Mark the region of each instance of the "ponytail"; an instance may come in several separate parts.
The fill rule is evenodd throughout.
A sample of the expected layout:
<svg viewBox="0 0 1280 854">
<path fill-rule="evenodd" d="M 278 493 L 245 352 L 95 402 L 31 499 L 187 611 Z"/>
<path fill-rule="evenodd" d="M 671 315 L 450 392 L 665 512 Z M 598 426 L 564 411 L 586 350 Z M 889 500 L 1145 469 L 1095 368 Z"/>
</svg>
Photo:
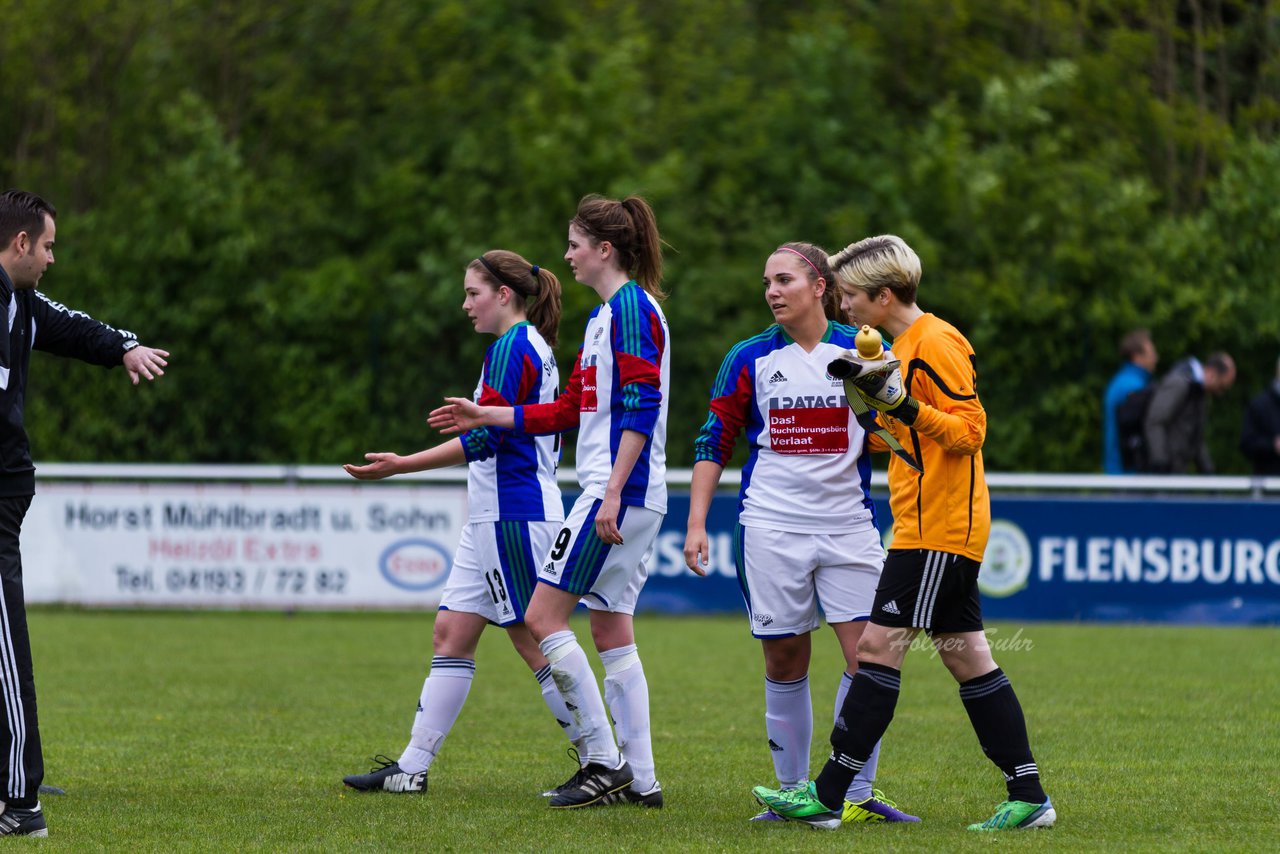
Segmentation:
<svg viewBox="0 0 1280 854">
<path fill-rule="evenodd" d="M 532 275 L 536 278 L 536 292 L 530 297 L 526 306 L 526 314 L 529 320 L 548 344 L 553 347 L 557 342 L 562 311 L 561 300 L 561 286 L 556 276 L 547 269 L 534 267 L 538 271 Z"/>
<path fill-rule="evenodd" d="M 662 301 L 668 295 L 662 290 L 663 266 L 661 240 L 653 210 L 645 200 L 638 196 L 629 196 L 622 201 L 622 205 L 630 215 L 634 224 L 635 238 L 633 245 L 634 253 L 634 275 L 637 282 L 657 300 Z"/>
</svg>

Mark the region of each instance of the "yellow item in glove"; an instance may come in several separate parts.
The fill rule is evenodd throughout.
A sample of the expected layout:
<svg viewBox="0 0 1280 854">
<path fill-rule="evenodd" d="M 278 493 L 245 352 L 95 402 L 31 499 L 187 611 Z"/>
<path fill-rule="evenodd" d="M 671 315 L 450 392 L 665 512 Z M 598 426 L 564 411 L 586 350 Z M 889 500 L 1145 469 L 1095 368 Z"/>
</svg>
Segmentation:
<svg viewBox="0 0 1280 854">
<path fill-rule="evenodd" d="M 884 357 L 883 342 L 881 334 L 876 330 L 868 325 L 863 325 L 855 337 L 855 344 L 858 355 L 863 359 L 869 361 L 877 360 Z"/>
</svg>

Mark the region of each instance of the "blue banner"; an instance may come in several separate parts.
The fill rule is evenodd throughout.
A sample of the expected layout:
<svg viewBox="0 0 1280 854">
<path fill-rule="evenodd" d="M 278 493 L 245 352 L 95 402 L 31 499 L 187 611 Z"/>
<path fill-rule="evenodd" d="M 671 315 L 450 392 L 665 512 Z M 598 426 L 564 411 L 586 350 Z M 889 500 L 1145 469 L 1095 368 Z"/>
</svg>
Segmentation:
<svg viewBox="0 0 1280 854">
<path fill-rule="evenodd" d="M 1280 624 L 1280 502 L 1272 500 L 1229 500 L 1145 497 L 1140 500 L 1099 497 L 992 496 L 993 526 L 980 577 L 984 618 L 993 619 L 1136 621 L 1215 624 Z M 708 518 L 711 559 L 706 578 L 696 577 L 684 567 L 683 544 L 689 502 L 687 493 L 672 494 L 649 580 L 640 601 L 641 609 L 671 613 L 735 612 L 745 614 L 732 551 L 737 496 L 717 493 Z M 885 497 L 876 500 L 879 523 L 888 544 L 892 518 Z"/>
</svg>

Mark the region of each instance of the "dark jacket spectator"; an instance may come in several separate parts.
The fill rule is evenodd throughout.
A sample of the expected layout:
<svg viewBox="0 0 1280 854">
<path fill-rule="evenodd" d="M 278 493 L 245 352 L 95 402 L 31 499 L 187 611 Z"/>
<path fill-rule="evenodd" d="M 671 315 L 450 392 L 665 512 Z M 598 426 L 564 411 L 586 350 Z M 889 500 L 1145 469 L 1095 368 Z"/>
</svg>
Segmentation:
<svg viewBox="0 0 1280 854">
<path fill-rule="evenodd" d="M 1160 380 L 1148 407 L 1144 424 L 1148 459 L 1148 472 L 1184 474 L 1192 464 L 1199 473 L 1213 473 L 1214 467 L 1205 439 L 1207 416 L 1207 394 L 1218 395 L 1229 389 L 1234 382 L 1236 372 L 1234 362 L 1228 354 L 1220 352 L 1211 355 L 1203 364 L 1197 358 L 1189 357 L 1179 362 Z"/>
<path fill-rule="evenodd" d="M 1253 398 L 1246 412 L 1242 428 L 1241 451 L 1250 459 L 1255 475 L 1280 475 L 1280 364 L 1278 364 L 1276 378 L 1271 385 Z"/>
</svg>

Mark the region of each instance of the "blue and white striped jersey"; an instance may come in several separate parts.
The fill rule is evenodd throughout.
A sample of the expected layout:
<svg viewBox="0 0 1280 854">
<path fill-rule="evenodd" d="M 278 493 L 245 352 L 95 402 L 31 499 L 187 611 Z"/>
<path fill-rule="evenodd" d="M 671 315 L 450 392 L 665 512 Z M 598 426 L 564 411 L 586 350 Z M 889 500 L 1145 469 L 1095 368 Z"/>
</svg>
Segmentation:
<svg viewBox="0 0 1280 854">
<path fill-rule="evenodd" d="M 665 514 L 667 505 L 665 442 L 670 382 L 670 356 L 668 324 L 656 300 L 634 281 L 627 283 L 591 313 L 575 367 L 565 392 L 551 405 L 518 407 L 515 413 L 516 429 L 536 433 L 560 432 L 578 426 L 576 466 L 580 485 L 586 495 L 603 499 L 623 430 L 631 430 L 647 436 L 645 445 L 622 491 L 621 503 L 630 506 L 643 506 Z"/>
<path fill-rule="evenodd" d="M 559 459 L 559 441 L 555 436 L 536 436 L 489 427 L 467 431 L 461 437 L 468 464 L 469 522 L 534 520 L 561 521 L 565 518 L 556 476 Z M 559 377 L 555 356 L 535 327 L 524 321 L 513 326 L 489 346 L 473 400 L 482 405 L 516 406 L 554 401 L 558 393 Z"/>
</svg>

